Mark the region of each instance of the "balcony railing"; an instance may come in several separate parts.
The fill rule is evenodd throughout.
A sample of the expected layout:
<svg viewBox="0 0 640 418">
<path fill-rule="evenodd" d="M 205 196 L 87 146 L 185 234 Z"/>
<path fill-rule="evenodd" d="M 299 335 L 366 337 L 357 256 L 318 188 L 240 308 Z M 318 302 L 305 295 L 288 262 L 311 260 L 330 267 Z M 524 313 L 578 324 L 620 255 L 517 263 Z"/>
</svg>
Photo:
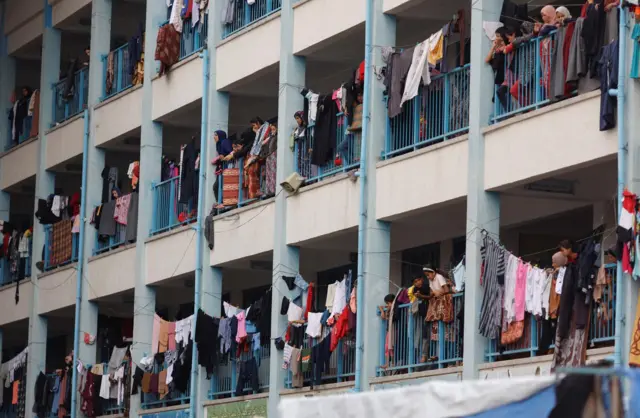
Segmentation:
<svg viewBox="0 0 640 418">
<path fill-rule="evenodd" d="M 303 382 L 305 386 L 315 385 L 318 381 L 322 384 L 350 381 L 355 379 L 355 351 L 356 347 L 355 338 L 345 337 L 338 341 L 337 347 L 331 354 L 329 362 L 329 369 L 324 371 L 320 377 L 313 375 L 313 368 L 310 364 L 311 371 L 303 372 Z M 305 338 L 303 344 L 303 349 L 311 348 L 326 338 L 331 338 L 331 329 L 323 326 L 323 332 L 320 338 L 309 338 L 305 333 Z M 293 376 L 290 369 L 285 378 L 285 388 L 293 388 Z M 306 323 L 304 326 L 306 332 Z"/>
<path fill-rule="evenodd" d="M 223 39 L 228 37 L 244 28 L 265 17 L 281 9 L 281 0 L 256 0 L 254 4 L 250 5 L 244 0 L 239 0 L 235 2 L 235 9 L 233 15 L 233 19 L 231 23 L 224 25 L 222 36 Z"/>
<path fill-rule="evenodd" d="M 95 255 L 102 254 L 126 244 L 126 232 L 128 227 L 136 228 L 138 225 L 123 225 L 116 222 L 115 235 L 107 237 L 101 237 L 96 231 L 96 239 L 93 253 Z"/>
<path fill-rule="evenodd" d="M 215 371 L 210 384 L 209 399 L 217 399 L 236 396 L 236 392 L 238 380 L 238 366 L 242 363 L 253 358 L 257 361 L 258 371 L 259 387 L 260 391 L 267 390 L 269 386 L 270 354 L 270 342 L 259 347 L 260 349 L 250 353 L 242 353 L 240 359 L 236 360 L 225 359 L 220 363 Z M 250 385 L 247 381 L 242 388 L 242 394 L 245 395 L 254 393 Z"/>
<path fill-rule="evenodd" d="M 63 122 L 82 112 L 87 107 L 88 95 L 89 67 L 84 67 L 74 73 L 74 80 L 72 85 L 67 85 L 67 80 L 66 78 L 58 82 L 53 85 L 53 122 L 52 126 Z"/>
<path fill-rule="evenodd" d="M 12 276 L 10 269 L 10 264 L 9 260 L 4 257 L 0 258 L 0 286 L 8 285 L 17 281 Z M 24 278 L 31 277 L 31 264 L 33 251 L 32 250 L 32 239 L 29 242 L 29 257 L 20 260 L 24 260 L 24 267 L 20 266 L 19 268 L 24 268 Z M 22 277 L 22 275 L 18 275 L 18 277 Z"/>
<path fill-rule="evenodd" d="M 71 232 L 72 226 L 71 221 L 62 221 L 56 224 L 44 226 L 45 239 L 44 264 L 44 270 L 47 271 L 78 261 L 79 239 L 79 234 Z"/>
<path fill-rule="evenodd" d="M 191 19 L 185 19 L 183 22 L 183 29 L 180 35 L 180 42 L 179 61 L 180 61 L 202 50 L 206 44 L 208 33 L 208 20 L 206 17 L 204 21 L 200 21 L 195 27 L 192 27 Z M 161 27 L 169 23 L 169 19 L 160 25 Z"/>
<path fill-rule="evenodd" d="M 30 139 L 30 134 L 32 127 L 32 116 L 27 116 L 23 119 L 22 126 L 22 134 L 18 138 L 18 142 L 14 144 L 13 137 L 13 128 L 11 123 L 8 124 L 7 141 L 4 148 L 5 151 L 9 150 L 14 147 Z M 13 111 L 11 107 L 7 111 L 7 117 Z"/>
<path fill-rule="evenodd" d="M 305 184 L 309 184 L 337 174 L 355 169 L 359 167 L 362 136 L 362 131 L 349 132 L 347 128 L 347 117 L 342 113 L 338 113 L 338 120 L 336 142 L 333 146 L 334 155 L 339 156 L 337 160 L 333 156 L 326 164 L 319 166 L 311 164 L 311 151 L 314 145 L 314 126 L 312 125 L 307 128 L 305 138 L 296 142 L 295 147 L 295 159 L 296 171 L 306 179 Z"/>
<path fill-rule="evenodd" d="M 551 82 L 551 69 L 556 43 L 556 34 L 553 33 L 545 37 L 537 37 L 525 42 L 505 56 L 505 82 L 500 86 L 496 86 L 493 107 L 493 114 L 491 122 L 496 123 L 514 115 L 544 106 L 550 102 Z"/>
<path fill-rule="evenodd" d="M 381 319 L 381 337 L 379 345 L 379 362 L 378 375 L 383 375 L 387 372 L 412 372 L 426 370 L 433 368 L 442 368 L 463 361 L 462 344 L 462 336 L 463 330 L 458 315 L 464 307 L 464 292 L 452 294 L 452 318 L 451 322 L 437 321 L 434 326 L 434 322 L 425 322 L 424 317 L 411 313 L 411 304 L 399 305 L 398 314 L 393 319 L 394 335 L 387 336 L 388 320 Z M 392 348 L 385 352 L 389 345 L 385 343 L 387 338 L 394 338 Z M 433 334 L 437 327 L 437 339 Z"/>
<path fill-rule="evenodd" d="M 244 177 L 245 179 L 244 157 L 239 159 L 227 162 L 223 164 L 223 173 L 218 176 L 218 201 L 221 202 L 225 209 L 244 206 L 257 201 L 266 196 L 265 171 L 265 166 L 261 165 L 258 175 L 260 182 L 258 197 L 250 198 Z M 237 169 L 237 179 L 235 183 L 225 184 L 225 170 L 229 169 Z M 230 197 L 229 193 L 233 194 L 233 196 L 237 196 L 237 200 L 235 197 Z M 227 191 L 227 196 L 225 199 L 225 188 Z M 227 178 L 235 178 L 235 175 Z"/>
<path fill-rule="evenodd" d="M 128 48 L 128 43 L 116 49 L 109 54 L 102 56 L 104 81 L 103 88 L 103 92 L 101 100 L 105 100 L 131 87 L 132 85 L 132 75 L 130 69 L 131 65 Z M 110 55 L 112 55 L 112 75 L 110 69 Z"/>
<path fill-rule="evenodd" d="M 181 392 L 175 389 L 169 392 L 164 398 L 160 399 L 158 394 L 152 393 L 141 393 L 141 407 L 144 409 L 159 408 L 189 404 L 190 402 L 190 390 L 189 388 L 192 383 L 190 379 L 185 392 Z M 153 373 L 158 373 L 167 368 L 166 365 L 161 367 L 154 363 Z"/>
<path fill-rule="evenodd" d="M 152 235 L 161 233 L 182 225 L 188 224 L 196 219 L 197 197 L 190 199 L 189 203 L 179 203 L 178 199 L 179 193 L 179 177 L 175 177 L 152 186 L 153 202 L 152 223 L 152 227 L 150 232 Z"/>
<path fill-rule="evenodd" d="M 464 134 L 468 131 L 469 121 L 470 75 L 470 65 L 466 65 L 449 72 L 433 77 L 430 84 L 422 88 L 417 96 L 403 105 L 402 113 L 392 118 L 387 118 L 387 127 L 385 147 L 382 157 L 386 159 Z"/>
<path fill-rule="evenodd" d="M 597 345 L 610 345 L 614 342 L 615 328 L 615 310 L 616 264 L 606 266 L 606 272 L 607 276 L 610 280 L 610 284 L 605 287 L 601 303 L 607 307 L 606 311 L 609 315 L 603 316 L 598 314 L 598 306 L 593 303 L 589 333 L 588 347 L 593 347 Z M 537 320 L 534 315 L 529 315 L 526 319 L 523 335 L 517 342 L 503 346 L 499 344 L 497 340 L 490 340 L 485 355 L 488 362 L 493 362 L 500 356 L 512 356 L 516 357 L 524 354 L 533 357 L 539 354 L 546 354 L 547 346 L 540 350 L 539 343 L 542 333 L 542 322 Z M 553 349 L 553 344 L 548 348 Z"/>
</svg>

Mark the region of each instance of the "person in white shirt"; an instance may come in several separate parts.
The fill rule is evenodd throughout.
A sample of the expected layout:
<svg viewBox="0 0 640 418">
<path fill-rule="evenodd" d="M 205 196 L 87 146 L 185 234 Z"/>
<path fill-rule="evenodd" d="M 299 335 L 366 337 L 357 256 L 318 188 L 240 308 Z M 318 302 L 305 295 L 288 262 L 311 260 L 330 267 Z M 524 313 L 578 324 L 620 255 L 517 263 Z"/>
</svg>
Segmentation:
<svg viewBox="0 0 640 418">
<path fill-rule="evenodd" d="M 441 296 L 452 292 L 447 281 L 440 273 L 436 272 L 436 270 L 429 267 L 424 267 L 423 272 L 429 283 L 429 286 L 432 293 L 432 297 L 436 297 Z"/>
</svg>

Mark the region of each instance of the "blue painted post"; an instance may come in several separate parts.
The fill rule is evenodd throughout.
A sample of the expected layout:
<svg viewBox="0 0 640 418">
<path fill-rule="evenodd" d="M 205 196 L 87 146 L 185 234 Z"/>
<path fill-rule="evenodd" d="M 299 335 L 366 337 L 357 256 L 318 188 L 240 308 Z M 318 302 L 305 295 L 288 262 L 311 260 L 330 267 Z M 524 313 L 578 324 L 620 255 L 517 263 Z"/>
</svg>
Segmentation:
<svg viewBox="0 0 640 418">
<path fill-rule="evenodd" d="M 241 207 L 244 202 L 243 184 L 244 170 L 244 158 L 240 158 L 238 161 L 239 169 L 239 188 L 238 203 L 238 207 Z"/>
<path fill-rule="evenodd" d="M 408 366 L 409 373 L 414 372 L 414 367 L 412 367 L 416 364 L 415 353 L 415 335 L 414 331 L 415 327 L 414 322 L 414 315 L 410 312 L 410 308 L 405 308 L 405 313 L 408 317 L 407 325 L 408 345 Z"/>
<path fill-rule="evenodd" d="M 171 228 L 177 223 L 177 200 L 178 202 L 177 194 L 178 180 L 172 180 L 169 182 L 170 188 L 170 195 L 167 209 L 161 208 L 164 210 L 168 210 L 169 216 L 169 220 L 168 227 Z"/>
<path fill-rule="evenodd" d="M 382 367 L 386 365 L 385 345 L 386 335 L 386 320 L 382 319 L 382 316 L 380 315 L 381 328 L 379 344 L 378 343 L 379 355 L 379 366 Z M 375 374 L 379 377 L 381 373 L 379 371 Z"/>
<path fill-rule="evenodd" d="M 446 73 L 443 78 L 444 86 L 444 92 L 443 90 L 444 98 L 444 110 L 443 131 L 444 139 L 446 139 L 448 134 L 450 130 L 450 118 L 451 96 L 451 85 L 452 79 L 455 80 L 455 75 L 458 73 L 453 73 L 453 77 L 451 77 L 451 73 Z"/>
<path fill-rule="evenodd" d="M 391 150 L 391 120 L 387 115 L 385 118 L 386 123 L 385 124 L 385 136 L 384 149 L 382 155 L 382 159 L 386 158 Z M 385 108 L 388 104 L 387 100 L 385 101 Z"/>
<path fill-rule="evenodd" d="M 538 347 L 538 341 L 537 322 L 535 316 L 536 315 L 531 315 L 531 336 L 530 353 L 531 357 L 535 357 L 537 353 Z"/>
<path fill-rule="evenodd" d="M 50 253 L 49 249 L 51 237 L 51 227 L 52 226 L 48 225 L 44 227 L 44 266 L 44 270 L 49 270 L 51 268 L 50 261 Z"/>
<path fill-rule="evenodd" d="M 158 229 L 158 184 L 152 181 L 151 185 L 152 205 L 152 210 L 151 225 L 150 234 L 153 234 L 154 231 Z"/>
<path fill-rule="evenodd" d="M 446 343 L 445 338 L 445 325 L 443 321 L 438 321 L 438 367 L 443 368 L 445 363 L 444 363 L 446 359 L 445 350 Z"/>
<path fill-rule="evenodd" d="M 122 91 L 124 87 L 123 83 L 124 63 L 124 51 L 121 47 L 117 51 L 117 56 L 115 68 L 116 76 L 116 93 Z"/>
<path fill-rule="evenodd" d="M 343 341 L 341 339 L 338 344 L 337 351 L 338 351 L 337 362 L 337 379 L 338 383 L 343 381 L 344 365 Z"/>
<path fill-rule="evenodd" d="M 244 10 L 244 25 L 242 26 L 248 26 L 251 22 L 251 8 L 246 2 L 242 2 L 242 6 Z"/>
<path fill-rule="evenodd" d="M 540 44 L 540 38 L 538 37 L 533 40 L 535 47 L 535 80 L 541 80 L 541 67 Z M 542 83 L 537 81 L 536 86 L 535 98 L 536 108 L 539 108 L 539 104 L 542 100 Z"/>
<path fill-rule="evenodd" d="M 416 97 L 411 100 L 411 103 L 413 107 L 413 144 L 414 146 L 413 148 L 415 151 L 420 140 L 420 115 L 422 96 L 423 94 L 427 94 L 423 89 Z"/>
</svg>

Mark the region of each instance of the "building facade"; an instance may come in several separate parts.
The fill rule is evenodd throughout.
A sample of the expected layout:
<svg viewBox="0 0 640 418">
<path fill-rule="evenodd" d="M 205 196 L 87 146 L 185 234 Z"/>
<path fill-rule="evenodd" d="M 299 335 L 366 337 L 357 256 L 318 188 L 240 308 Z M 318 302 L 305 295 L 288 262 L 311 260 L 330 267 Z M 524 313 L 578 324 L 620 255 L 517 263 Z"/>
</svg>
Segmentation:
<svg viewBox="0 0 640 418">
<path fill-rule="evenodd" d="M 550 373 L 551 356 L 540 344 L 543 323 L 528 314 L 523 337 L 505 346 L 478 333 L 483 291 L 480 281 L 482 241 L 487 235 L 526 261 L 546 268 L 561 239 L 579 241 L 603 224 L 603 249 L 615 245 L 619 163 L 627 166 L 622 183 L 637 194 L 638 85 L 630 75 L 634 44 L 630 39 L 634 22 L 624 13 L 626 45 L 623 87 L 626 104 L 616 115 L 627 123 L 602 128 L 600 81 L 593 90 L 585 79 L 561 96 L 554 96 L 546 78 L 556 34 L 532 38 L 513 54 L 519 64 L 500 80 L 485 59 L 491 48 L 491 24 L 506 16 L 502 0 L 479 0 L 444 4 L 420 0 L 204 0 L 187 2 L 177 24 L 173 3 L 132 0 L 3 0 L 0 5 L 0 100 L 10 118 L 0 117 L 0 219 L 26 244 L 14 259 L 4 239 L 0 267 L 0 364 L 29 348 L 23 380 L 27 415 L 31 417 L 38 374 L 54 375 L 74 347 L 74 329 L 79 339 L 76 356 L 85 366 L 109 362 L 115 338 L 131 346 L 131 371 L 153 352 L 154 314 L 172 322 L 190 317 L 196 307 L 218 319 L 229 305 L 245 309 L 261 298 L 271 298 L 270 335 L 249 352 L 218 363 L 210 377 L 202 366 L 183 390 L 174 389 L 165 396 L 134 394 L 128 403 L 107 401 L 99 415 L 129 413 L 135 416 L 170 414 L 220 415 L 230 412 L 276 416 L 279 398 L 361 390 L 377 390 L 435 379 L 474 379 Z M 313 305 L 322 312 L 331 285 L 347 276 L 358 283 L 358 332 L 339 342 L 320 381 L 312 386 L 309 373 L 297 388 L 275 341 L 287 333 L 287 316 L 280 314 L 282 300 L 293 296 L 283 277 L 299 276 L 314 287 Z M 379 314 L 386 295 L 410 286 L 425 264 L 448 272 L 463 262 L 466 285 L 451 297 L 453 318 L 433 321 L 425 331 L 406 305 L 399 307 L 394 351 L 385 350 L 387 323 Z M 384 83 L 390 48 L 400 55 L 445 28 L 440 54 L 429 85 L 421 85 L 393 116 L 389 107 L 398 88 Z M 589 359 L 605 358 L 614 353 L 617 305 L 626 319 L 634 318 L 638 291 L 633 281 L 625 280 L 622 294 L 616 294 L 616 264 L 606 264 L 610 285 L 603 298 L 608 314 L 594 309 L 589 334 Z M 240 142 L 257 116 L 277 126 L 277 140 L 265 147 L 264 164 L 246 165 L 251 155 L 228 162 L 217 161 L 226 135 Z M 176 62 L 165 71 L 159 60 L 158 35 L 168 24 L 181 26 Z M 256 360 L 259 390 L 240 384 L 247 361 Z M 631 322 L 619 334 L 625 362 Z M 19 413 L 5 398 L 1 412 L 9 418 Z M 296 185 L 295 172 L 307 180 L 292 193 L 280 184 Z M 319 101 L 315 124 L 306 110 L 309 102 Z M 301 110 L 306 123 L 303 136 L 294 115 Z M 103 223 L 100 211 L 115 214 L 117 220 Z M 524 12 L 538 18 L 540 6 Z M 311 349 L 321 337 L 302 344 Z M 617 127 L 624 126 L 622 147 Z"/>
</svg>

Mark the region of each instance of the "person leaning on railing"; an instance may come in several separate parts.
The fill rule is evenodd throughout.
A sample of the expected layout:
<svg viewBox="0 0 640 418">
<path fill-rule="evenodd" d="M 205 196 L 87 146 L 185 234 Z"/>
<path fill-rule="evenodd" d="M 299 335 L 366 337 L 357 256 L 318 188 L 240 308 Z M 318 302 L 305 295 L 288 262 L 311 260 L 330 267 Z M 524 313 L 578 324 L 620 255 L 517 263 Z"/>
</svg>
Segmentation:
<svg viewBox="0 0 640 418">
<path fill-rule="evenodd" d="M 454 317 L 453 306 L 451 296 L 452 290 L 444 274 L 426 265 L 423 269 L 423 275 L 428 280 L 430 295 L 427 297 L 428 303 L 422 335 L 422 352 L 421 363 L 425 363 L 437 359 L 437 357 L 429 357 L 429 349 L 430 341 L 438 341 L 439 328 L 438 321 L 442 321 L 446 323 L 452 322 Z M 444 344 L 444 341 L 439 342 Z"/>
</svg>

